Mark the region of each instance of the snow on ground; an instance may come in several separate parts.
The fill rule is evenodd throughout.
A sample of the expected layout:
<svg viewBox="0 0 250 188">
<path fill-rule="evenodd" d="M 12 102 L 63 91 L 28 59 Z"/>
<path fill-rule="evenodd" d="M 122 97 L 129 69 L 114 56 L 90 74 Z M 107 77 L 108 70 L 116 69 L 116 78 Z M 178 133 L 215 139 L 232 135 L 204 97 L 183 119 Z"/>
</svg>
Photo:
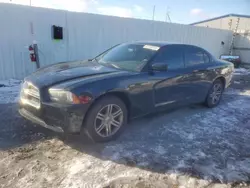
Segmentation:
<svg viewBox="0 0 250 188">
<path fill-rule="evenodd" d="M 180 117 L 179 113 L 163 116 L 147 121 L 147 129 L 139 129 L 132 131 L 134 135 L 128 135 L 128 138 L 118 144 L 106 146 L 103 152 L 115 161 L 118 161 L 125 157 L 135 160 L 138 163 L 150 161 L 151 165 L 154 163 L 158 163 L 160 169 L 170 169 L 180 173 L 192 171 L 196 175 L 201 176 L 205 179 L 210 179 L 219 180 L 220 182 L 245 181 L 249 180 L 250 170 L 250 160 L 249 155 L 250 147 L 248 143 L 250 143 L 250 92 L 239 92 L 240 96 L 235 96 L 233 100 L 223 104 L 216 108 L 208 110 L 202 109 L 195 113 L 191 110 L 186 111 L 182 110 L 184 117 Z M 134 138 L 132 144 L 128 139 Z M 150 164 L 145 164 L 148 168 Z M 146 139 L 151 142 L 145 142 Z M 144 137 L 138 137 L 139 135 Z"/>
<path fill-rule="evenodd" d="M 20 89 L 21 82 L 20 80 L 10 79 L 11 80 L 0 81 L 0 104 L 7 103 L 13 103 L 17 102 Z"/>
<path fill-rule="evenodd" d="M 232 187 L 232 184 L 243 182 L 236 186 L 243 187 L 244 182 L 250 182 L 250 90 L 228 88 L 224 95 L 222 102 L 218 107 L 210 109 L 197 105 L 146 117 L 132 122 L 127 126 L 123 134 L 117 140 L 102 144 L 92 144 L 83 139 L 70 139 L 62 141 L 58 135 L 48 137 L 11 149 L 5 150 L 0 148 L 0 185 L 4 187 L 39 188 L 47 187 L 56 188 L 76 188 L 87 187 L 100 188 L 109 186 L 114 188 L 129 187 L 127 188 L 138 187 L 161 188 L 165 187 L 200 188 Z M 22 132 L 23 126 L 28 127 L 25 123 L 9 105 L 7 110 L 3 105 L 4 112 L 2 112 L 0 103 L 0 115 L 1 129 L 7 134 L 12 134 L 17 126 L 16 134 L 28 134 Z M 0 136 L 0 142 L 11 142 L 12 136 L 4 135 L 1 131 Z M 33 130 L 41 135 L 46 135 L 46 133 L 32 126 Z M 16 88 L 19 84 L 8 83 Z"/>
<path fill-rule="evenodd" d="M 90 144 L 81 139 L 74 141 L 69 140 L 64 142 L 56 137 L 43 140 L 5 151 L 0 151 L 0 184 L 5 187 L 40 188 L 45 187 L 58 188 L 104 187 L 109 185 L 115 188 L 122 187 L 148 187 L 152 188 L 175 187 L 191 188 L 196 187 L 231 187 L 231 183 L 249 181 L 250 173 L 250 91 L 229 89 L 224 95 L 222 103 L 216 108 L 210 109 L 200 106 L 185 107 L 172 112 L 166 112 L 137 120 L 128 125 L 125 131 L 118 140 L 102 144 Z"/>
<path fill-rule="evenodd" d="M 250 70 L 249 69 L 241 68 L 235 68 L 234 73 L 234 75 L 245 75 L 250 74 Z"/>
</svg>

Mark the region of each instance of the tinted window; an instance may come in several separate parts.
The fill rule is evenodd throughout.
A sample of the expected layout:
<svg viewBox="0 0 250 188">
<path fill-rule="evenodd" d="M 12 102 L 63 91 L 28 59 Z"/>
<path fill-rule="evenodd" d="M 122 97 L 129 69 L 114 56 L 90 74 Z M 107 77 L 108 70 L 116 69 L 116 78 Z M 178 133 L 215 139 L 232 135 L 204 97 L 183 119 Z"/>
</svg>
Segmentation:
<svg viewBox="0 0 250 188">
<path fill-rule="evenodd" d="M 185 61 L 187 66 L 190 66 L 197 65 L 205 63 L 204 58 L 204 53 L 201 49 L 194 47 L 187 47 L 185 53 Z"/>
<path fill-rule="evenodd" d="M 159 51 L 154 60 L 155 63 L 166 63 L 168 65 L 168 69 L 171 70 L 172 70 L 180 68 L 184 68 L 183 53 L 181 47 L 177 46 L 172 46 L 170 45 L 165 47 Z"/>
</svg>

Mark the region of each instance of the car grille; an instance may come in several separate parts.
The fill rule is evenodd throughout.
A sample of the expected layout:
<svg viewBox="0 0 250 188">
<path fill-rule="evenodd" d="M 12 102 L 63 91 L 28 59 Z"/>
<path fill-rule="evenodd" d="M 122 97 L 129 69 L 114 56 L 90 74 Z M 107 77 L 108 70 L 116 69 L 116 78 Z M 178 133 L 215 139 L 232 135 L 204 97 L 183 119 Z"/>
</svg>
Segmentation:
<svg viewBox="0 0 250 188">
<path fill-rule="evenodd" d="M 31 106 L 37 109 L 41 108 L 40 107 L 40 96 L 39 89 L 32 84 L 28 82 L 24 82 L 22 87 L 21 94 L 21 102 L 26 105 L 26 104 Z"/>
</svg>

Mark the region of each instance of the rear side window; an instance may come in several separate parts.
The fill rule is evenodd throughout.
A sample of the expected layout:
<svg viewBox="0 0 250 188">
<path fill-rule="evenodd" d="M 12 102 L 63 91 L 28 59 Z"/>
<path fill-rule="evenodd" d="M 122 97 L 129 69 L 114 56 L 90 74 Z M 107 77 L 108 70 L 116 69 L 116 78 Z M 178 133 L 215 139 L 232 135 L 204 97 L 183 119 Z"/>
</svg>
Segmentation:
<svg viewBox="0 0 250 188">
<path fill-rule="evenodd" d="M 156 63 L 166 63 L 168 66 L 168 70 L 173 70 L 181 68 L 184 68 L 184 66 L 183 51 L 181 47 L 182 46 L 169 45 L 164 47 L 158 52 L 158 53 L 154 59 L 153 62 Z"/>
<path fill-rule="evenodd" d="M 191 66 L 207 63 L 211 62 L 210 61 L 210 56 L 202 49 L 197 47 L 191 46 L 187 46 L 185 50 L 185 60 L 186 66 Z"/>
<path fill-rule="evenodd" d="M 189 46 L 190 47 L 186 47 L 185 52 L 185 60 L 186 66 L 192 66 L 196 65 L 203 64 L 205 63 L 204 56 L 204 52 L 200 49 L 195 47 Z"/>
</svg>

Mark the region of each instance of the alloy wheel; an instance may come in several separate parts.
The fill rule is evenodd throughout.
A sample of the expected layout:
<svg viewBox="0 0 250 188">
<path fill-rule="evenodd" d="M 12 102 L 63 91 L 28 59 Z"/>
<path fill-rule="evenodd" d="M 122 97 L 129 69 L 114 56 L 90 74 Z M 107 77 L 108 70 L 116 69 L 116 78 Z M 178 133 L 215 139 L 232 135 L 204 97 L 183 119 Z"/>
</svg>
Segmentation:
<svg viewBox="0 0 250 188">
<path fill-rule="evenodd" d="M 108 137 L 113 135 L 119 130 L 123 123 L 123 112 L 121 108 L 118 105 L 114 104 L 110 104 L 105 106 L 97 113 L 95 120 L 95 130 L 98 135 L 102 137 Z"/>
<path fill-rule="evenodd" d="M 223 90 L 222 84 L 218 83 L 214 84 L 214 85 L 210 94 L 210 96 L 212 104 L 217 104 L 220 100 Z"/>
</svg>

